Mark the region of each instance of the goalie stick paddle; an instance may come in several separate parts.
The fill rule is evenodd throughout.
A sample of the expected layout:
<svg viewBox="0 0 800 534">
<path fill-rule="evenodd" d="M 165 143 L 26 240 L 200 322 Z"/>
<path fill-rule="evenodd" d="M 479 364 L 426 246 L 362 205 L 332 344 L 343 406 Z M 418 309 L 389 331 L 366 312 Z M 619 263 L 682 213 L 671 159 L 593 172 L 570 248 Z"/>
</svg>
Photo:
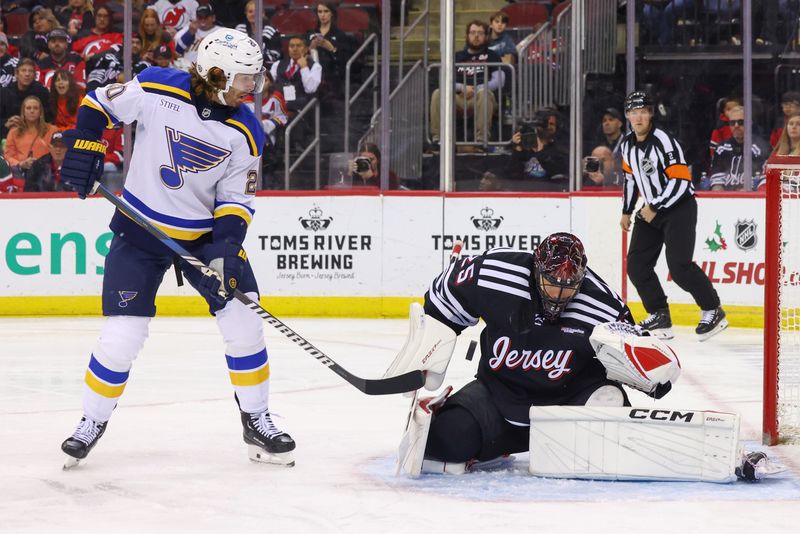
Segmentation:
<svg viewBox="0 0 800 534">
<path fill-rule="evenodd" d="M 423 386 L 425 379 L 422 371 L 416 370 L 394 377 L 379 379 L 365 379 L 352 374 L 338 364 L 255 301 L 237 289 L 234 293 L 234 297 L 324 365 L 362 392 L 369 395 L 383 395 L 400 393 L 417 390 Z M 131 207 L 100 183 L 98 191 L 118 209 L 152 235 L 188 264 L 204 274 L 210 268 L 142 216 Z"/>
</svg>

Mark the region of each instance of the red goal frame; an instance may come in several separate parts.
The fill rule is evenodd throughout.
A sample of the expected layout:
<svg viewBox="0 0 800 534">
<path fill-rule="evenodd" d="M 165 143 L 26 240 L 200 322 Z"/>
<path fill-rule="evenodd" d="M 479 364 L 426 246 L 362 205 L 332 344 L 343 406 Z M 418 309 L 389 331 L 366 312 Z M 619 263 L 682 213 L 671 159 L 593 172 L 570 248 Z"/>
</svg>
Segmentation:
<svg viewBox="0 0 800 534">
<path fill-rule="evenodd" d="M 765 445 L 777 445 L 780 439 L 780 433 L 778 421 L 781 318 L 780 288 L 782 272 L 781 241 L 782 201 L 784 194 L 781 181 L 781 171 L 786 170 L 800 171 L 800 156 L 773 156 L 768 159 L 766 179 L 765 234 L 764 336 L 763 401 L 762 440 Z"/>
</svg>

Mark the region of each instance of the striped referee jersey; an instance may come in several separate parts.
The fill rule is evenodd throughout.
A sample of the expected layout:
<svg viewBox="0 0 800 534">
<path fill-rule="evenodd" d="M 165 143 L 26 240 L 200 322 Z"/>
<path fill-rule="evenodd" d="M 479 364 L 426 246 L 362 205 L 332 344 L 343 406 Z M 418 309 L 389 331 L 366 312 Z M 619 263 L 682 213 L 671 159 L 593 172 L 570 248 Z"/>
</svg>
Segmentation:
<svg viewBox="0 0 800 534">
<path fill-rule="evenodd" d="M 623 192 L 623 214 L 633 213 L 639 194 L 655 210 L 670 208 L 684 198 L 694 195 L 694 187 L 682 148 L 676 138 L 659 128 L 654 127 L 644 141 L 638 142 L 634 132 L 627 133 L 621 147 L 622 165 L 625 177 Z"/>
</svg>

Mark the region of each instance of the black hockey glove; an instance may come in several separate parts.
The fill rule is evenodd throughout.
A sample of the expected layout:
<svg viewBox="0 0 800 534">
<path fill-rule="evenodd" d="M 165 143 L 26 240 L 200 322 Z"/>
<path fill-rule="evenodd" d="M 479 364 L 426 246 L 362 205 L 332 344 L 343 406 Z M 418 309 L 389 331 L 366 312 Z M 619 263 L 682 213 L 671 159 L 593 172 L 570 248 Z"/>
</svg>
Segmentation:
<svg viewBox="0 0 800 534">
<path fill-rule="evenodd" d="M 68 148 L 61 169 L 61 178 L 64 183 L 73 187 L 81 199 L 85 199 L 86 195 L 93 194 L 102 175 L 106 150 L 106 146 L 98 140 L 97 135 L 90 131 L 73 129 L 63 132 L 63 140 Z"/>
<path fill-rule="evenodd" d="M 233 298 L 234 291 L 238 286 L 243 274 L 247 259 L 246 254 L 242 247 L 238 244 L 223 241 L 206 245 L 203 250 L 203 255 L 210 268 L 209 272 L 204 272 L 204 276 L 200 279 L 197 288 L 201 295 L 222 305 Z"/>
</svg>

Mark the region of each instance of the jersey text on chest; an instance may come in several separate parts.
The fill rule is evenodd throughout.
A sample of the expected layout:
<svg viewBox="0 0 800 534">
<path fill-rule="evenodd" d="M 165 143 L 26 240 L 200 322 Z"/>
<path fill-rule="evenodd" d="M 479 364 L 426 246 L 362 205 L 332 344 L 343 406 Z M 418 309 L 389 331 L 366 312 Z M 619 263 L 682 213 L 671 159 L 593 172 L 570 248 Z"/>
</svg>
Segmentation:
<svg viewBox="0 0 800 534">
<path fill-rule="evenodd" d="M 488 362 L 490 367 L 497 372 L 502 366 L 512 369 L 519 367 L 526 371 L 531 370 L 539 370 L 548 371 L 547 376 L 552 380 L 557 380 L 572 371 L 568 366 L 574 350 L 564 350 L 540 349 L 535 351 L 529 350 L 521 350 L 511 349 L 511 339 L 507 336 L 502 336 L 495 341 L 492 350 L 492 355 Z"/>
</svg>

